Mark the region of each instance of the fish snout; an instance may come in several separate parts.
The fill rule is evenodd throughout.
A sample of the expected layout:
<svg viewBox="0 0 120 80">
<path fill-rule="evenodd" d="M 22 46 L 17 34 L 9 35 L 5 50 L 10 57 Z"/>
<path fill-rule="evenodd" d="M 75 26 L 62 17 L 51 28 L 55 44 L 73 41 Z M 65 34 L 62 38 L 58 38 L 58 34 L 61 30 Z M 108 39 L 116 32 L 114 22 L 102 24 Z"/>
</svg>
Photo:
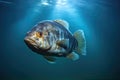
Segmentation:
<svg viewBox="0 0 120 80">
<path fill-rule="evenodd" d="M 25 43 L 35 46 L 33 45 L 37 45 L 36 44 L 35 40 L 32 39 L 28 37 L 27 37 L 24 39 Z"/>
</svg>

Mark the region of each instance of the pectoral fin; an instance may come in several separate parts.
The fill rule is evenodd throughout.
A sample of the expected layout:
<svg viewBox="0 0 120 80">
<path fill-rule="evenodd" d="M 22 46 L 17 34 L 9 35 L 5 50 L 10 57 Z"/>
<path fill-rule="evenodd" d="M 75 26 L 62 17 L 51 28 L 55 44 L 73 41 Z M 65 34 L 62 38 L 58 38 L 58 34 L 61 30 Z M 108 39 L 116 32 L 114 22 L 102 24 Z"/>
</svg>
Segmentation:
<svg viewBox="0 0 120 80">
<path fill-rule="evenodd" d="M 59 46 L 65 48 L 63 49 L 67 49 L 67 48 L 69 45 L 69 39 L 66 39 L 58 41 L 55 43 Z"/>
<path fill-rule="evenodd" d="M 56 60 L 57 59 L 51 56 L 44 56 L 45 59 L 50 63 L 55 63 Z"/>
<path fill-rule="evenodd" d="M 73 60 L 74 61 L 79 59 L 79 55 L 77 53 L 73 52 L 69 54 L 68 53 L 67 58 Z"/>
</svg>

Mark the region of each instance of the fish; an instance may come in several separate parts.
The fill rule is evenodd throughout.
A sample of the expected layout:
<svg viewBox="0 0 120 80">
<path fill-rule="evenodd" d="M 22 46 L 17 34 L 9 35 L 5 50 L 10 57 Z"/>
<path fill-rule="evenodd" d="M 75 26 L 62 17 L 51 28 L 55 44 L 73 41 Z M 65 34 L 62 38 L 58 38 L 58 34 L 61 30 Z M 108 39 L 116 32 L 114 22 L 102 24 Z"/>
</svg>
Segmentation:
<svg viewBox="0 0 120 80">
<path fill-rule="evenodd" d="M 25 43 L 28 47 L 29 48 L 34 52 L 43 56 L 47 61 L 51 63 L 55 63 L 57 59 L 58 58 L 62 57 L 67 58 L 74 61 L 78 60 L 80 55 L 86 55 L 86 41 L 85 36 L 83 30 L 80 29 L 75 32 L 74 33 L 74 34 L 71 33 L 69 29 L 69 23 L 66 21 L 61 19 L 57 19 L 55 20 L 45 20 L 41 21 L 36 24 L 35 25 L 31 30 L 29 30 L 25 36 L 24 41 Z"/>
</svg>

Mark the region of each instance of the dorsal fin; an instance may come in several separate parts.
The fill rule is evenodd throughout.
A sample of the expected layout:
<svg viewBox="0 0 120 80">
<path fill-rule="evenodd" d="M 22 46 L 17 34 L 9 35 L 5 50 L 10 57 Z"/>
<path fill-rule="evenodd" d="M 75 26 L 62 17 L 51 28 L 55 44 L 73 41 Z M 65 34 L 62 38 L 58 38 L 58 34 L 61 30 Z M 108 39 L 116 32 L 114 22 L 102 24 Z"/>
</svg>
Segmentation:
<svg viewBox="0 0 120 80">
<path fill-rule="evenodd" d="M 69 25 L 67 21 L 61 19 L 58 19 L 54 20 L 54 21 L 62 25 L 67 29 L 69 29 Z"/>
</svg>

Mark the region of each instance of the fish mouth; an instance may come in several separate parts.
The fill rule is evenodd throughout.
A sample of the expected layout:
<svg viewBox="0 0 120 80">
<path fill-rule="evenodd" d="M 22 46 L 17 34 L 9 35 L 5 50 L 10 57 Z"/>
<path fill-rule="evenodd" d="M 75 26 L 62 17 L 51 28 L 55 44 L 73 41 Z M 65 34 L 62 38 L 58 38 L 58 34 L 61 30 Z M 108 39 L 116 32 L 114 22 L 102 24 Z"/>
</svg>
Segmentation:
<svg viewBox="0 0 120 80">
<path fill-rule="evenodd" d="M 47 47 L 47 48 L 39 46 L 41 45 L 39 44 L 34 40 L 30 38 L 25 38 L 24 41 L 26 44 L 32 46 L 37 49 L 41 51 L 47 51 L 51 49 L 51 46 Z"/>
<path fill-rule="evenodd" d="M 24 41 L 25 43 L 35 47 L 36 49 L 37 47 L 38 49 L 37 44 L 34 40 L 29 38 L 25 38 Z"/>
</svg>

